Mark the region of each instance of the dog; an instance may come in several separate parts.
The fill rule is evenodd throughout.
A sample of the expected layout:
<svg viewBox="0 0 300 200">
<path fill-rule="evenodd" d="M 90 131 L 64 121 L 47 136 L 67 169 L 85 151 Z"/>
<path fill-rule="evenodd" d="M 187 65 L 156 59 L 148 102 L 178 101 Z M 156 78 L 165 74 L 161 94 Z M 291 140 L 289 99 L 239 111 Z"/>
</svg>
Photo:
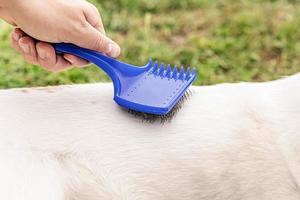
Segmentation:
<svg viewBox="0 0 300 200">
<path fill-rule="evenodd" d="M 190 96 L 175 116 L 162 123 L 160 119 L 148 121 L 127 112 L 112 101 L 113 87 L 111 83 L 104 83 L 37 88 L 0 90 L 0 200 L 185 200 L 272 200 L 300 200 L 300 73 L 290 77 L 263 83 L 242 83 L 192 87 Z"/>
</svg>

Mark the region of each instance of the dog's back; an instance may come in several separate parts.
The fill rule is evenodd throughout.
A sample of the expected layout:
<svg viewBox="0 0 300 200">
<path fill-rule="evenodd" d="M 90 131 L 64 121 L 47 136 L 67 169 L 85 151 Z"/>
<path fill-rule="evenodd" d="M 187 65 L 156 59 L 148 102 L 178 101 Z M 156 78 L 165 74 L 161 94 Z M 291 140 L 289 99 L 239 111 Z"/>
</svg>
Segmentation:
<svg viewBox="0 0 300 200">
<path fill-rule="evenodd" d="M 113 89 L 111 84 L 94 84 L 28 89 L 6 90 L 0 91 L 0 199 L 11 200 L 33 200 L 37 199 L 52 200 L 109 200 L 113 199 L 150 200 L 249 199 L 299 199 L 300 162 L 299 158 L 300 116 L 300 75 L 274 82 L 255 84 L 226 84 L 208 87 L 192 87 L 192 94 L 177 115 L 169 122 L 162 124 L 158 121 L 150 123 L 132 115 L 120 108 L 111 100 Z"/>
</svg>

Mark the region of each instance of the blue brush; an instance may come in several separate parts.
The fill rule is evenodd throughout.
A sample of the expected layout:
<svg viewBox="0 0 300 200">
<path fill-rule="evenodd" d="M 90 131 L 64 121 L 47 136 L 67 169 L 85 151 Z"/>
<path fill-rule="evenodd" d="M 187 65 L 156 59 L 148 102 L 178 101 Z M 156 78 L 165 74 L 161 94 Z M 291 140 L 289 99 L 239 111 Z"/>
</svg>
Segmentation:
<svg viewBox="0 0 300 200">
<path fill-rule="evenodd" d="M 128 109 L 144 113 L 147 113 L 157 115 L 165 115 L 170 112 L 196 78 L 196 69 L 194 68 L 191 72 L 189 67 L 185 72 L 182 66 L 179 71 L 176 66 L 172 70 L 170 65 L 166 66 L 163 64 L 159 65 L 158 62 L 152 63 L 151 59 L 145 66 L 139 67 L 128 64 L 106 56 L 98 52 L 92 50 L 81 48 L 72 44 L 58 43 L 60 44 L 53 44 L 55 49 L 58 54 L 63 53 L 71 54 L 82 58 L 95 64 L 109 75 L 113 82 L 114 88 L 114 99 L 119 105 Z"/>
</svg>

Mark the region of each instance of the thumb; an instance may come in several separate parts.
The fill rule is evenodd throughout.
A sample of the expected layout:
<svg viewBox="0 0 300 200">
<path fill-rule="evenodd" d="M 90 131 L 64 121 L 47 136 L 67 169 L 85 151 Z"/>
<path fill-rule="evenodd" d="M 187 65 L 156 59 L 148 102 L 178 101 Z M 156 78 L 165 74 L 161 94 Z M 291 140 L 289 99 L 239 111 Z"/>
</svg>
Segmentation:
<svg viewBox="0 0 300 200">
<path fill-rule="evenodd" d="M 70 42 L 77 45 L 81 47 L 90 49 L 104 53 L 109 56 L 114 57 L 118 57 L 120 54 L 120 48 L 118 44 L 106 36 L 101 32 L 89 24 L 87 24 L 83 29 L 77 36 L 78 37 L 70 38 Z"/>
</svg>

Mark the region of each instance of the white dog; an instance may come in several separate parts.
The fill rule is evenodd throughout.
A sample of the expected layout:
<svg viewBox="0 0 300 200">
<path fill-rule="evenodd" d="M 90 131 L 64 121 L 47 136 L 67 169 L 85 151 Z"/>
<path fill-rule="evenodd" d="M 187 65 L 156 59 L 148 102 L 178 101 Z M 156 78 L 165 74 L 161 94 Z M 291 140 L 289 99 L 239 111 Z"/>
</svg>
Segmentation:
<svg viewBox="0 0 300 200">
<path fill-rule="evenodd" d="M 112 84 L 94 84 L 25 89 L 1 90 L 0 96 L 0 200 L 203 200 L 241 200 L 267 200 L 300 199 L 300 74 L 274 82 L 258 83 L 225 84 L 206 87 L 192 87 L 193 94 L 171 121 L 163 124 L 159 122 L 146 122 L 132 115 L 120 108 L 112 101 L 113 89 Z"/>
</svg>

